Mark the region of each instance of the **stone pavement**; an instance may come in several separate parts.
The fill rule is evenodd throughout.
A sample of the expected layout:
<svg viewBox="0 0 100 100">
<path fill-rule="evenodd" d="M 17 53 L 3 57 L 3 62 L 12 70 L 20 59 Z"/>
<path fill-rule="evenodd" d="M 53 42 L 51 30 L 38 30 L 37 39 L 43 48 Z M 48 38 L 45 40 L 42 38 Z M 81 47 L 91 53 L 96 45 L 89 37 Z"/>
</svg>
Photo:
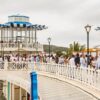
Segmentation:
<svg viewBox="0 0 100 100">
<path fill-rule="evenodd" d="M 39 90 L 40 95 L 42 96 L 42 100 L 97 100 L 97 99 L 87 93 L 80 89 L 65 82 L 55 79 L 41 76 L 42 75 L 38 75 Z"/>
</svg>

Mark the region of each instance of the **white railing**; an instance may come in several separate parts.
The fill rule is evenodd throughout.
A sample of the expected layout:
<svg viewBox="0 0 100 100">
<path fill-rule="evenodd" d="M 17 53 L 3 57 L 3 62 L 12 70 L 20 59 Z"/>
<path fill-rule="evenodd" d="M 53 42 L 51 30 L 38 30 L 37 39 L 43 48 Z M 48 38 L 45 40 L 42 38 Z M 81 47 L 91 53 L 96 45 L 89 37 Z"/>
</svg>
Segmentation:
<svg viewBox="0 0 100 100">
<path fill-rule="evenodd" d="M 64 77 L 65 79 L 69 78 L 68 79 L 77 81 L 83 84 L 86 84 L 100 91 L 100 70 L 98 70 L 87 68 L 80 68 L 80 67 L 78 68 L 72 67 L 69 65 L 54 64 L 42 63 L 37 62 L 39 63 L 25 62 L 7 62 L 3 63 L 0 63 L 0 71 L 6 70 L 9 71 L 20 71 L 18 70 L 24 71 L 22 70 L 27 71 L 34 71 L 32 70 L 36 71 L 45 72 L 52 75 L 60 77 Z"/>
<path fill-rule="evenodd" d="M 88 68 L 84 68 L 78 67 L 80 68 L 72 67 L 69 65 L 54 64 L 44 64 L 44 63 L 42 64 L 36 63 L 34 69 L 34 70 L 46 72 L 52 75 L 60 77 L 58 76 L 63 77 L 66 79 L 67 77 L 68 79 L 77 81 L 83 84 L 86 84 L 90 86 L 95 89 L 99 90 L 100 92 L 100 70 L 93 69 L 91 68 L 92 69 Z"/>
<path fill-rule="evenodd" d="M 20 49 L 30 48 L 33 49 L 37 49 L 35 48 L 43 50 L 43 45 L 38 43 L 38 45 L 34 43 L 35 44 L 29 43 L 18 43 L 20 44 L 16 43 L 0 43 L 0 48 L 4 49 L 4 50 L 8 48 L 16 48 L 20 47 Z"/>
</svg>

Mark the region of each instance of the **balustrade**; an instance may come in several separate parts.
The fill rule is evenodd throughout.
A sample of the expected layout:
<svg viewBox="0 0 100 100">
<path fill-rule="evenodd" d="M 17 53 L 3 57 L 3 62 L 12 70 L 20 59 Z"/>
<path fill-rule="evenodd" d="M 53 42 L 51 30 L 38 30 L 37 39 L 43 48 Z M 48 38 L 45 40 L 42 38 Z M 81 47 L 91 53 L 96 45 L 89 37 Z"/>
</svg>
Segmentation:
<svg viewBox="0 0 100 100">
<path fill-rule="evenodd" d="M 79 81 L 81 83 L 87 84 L 96 89 L 100 91 L 100 72 L 99 68 L 98 70 L 90 68 L 84 68 L 78 67 L 80 68 L 73 67 L 69 65 L 53 64 L 48 63 L 44 63 L 36 62 L 38 63 L 28 62 L 7 62 L 3 63 L 0 63 L 0 71 L 5 71 L 3 70 L 10 71 L 20 71 L 20 70 L 24 71 L 22 70 L 27 71 L 34 71 L 32 70 L 36 71 L 47 72 L 49 74 L 51 74 L 55 76 L 67 78 L 72 80 Z"/>
<path fill-rule="evenodd" d="M 29 48 L 34 49 L 32 48 L 37 49 L 35 48 L 39 49 L 42 49 L 44 47 L 42 45 L 38 43 L 37 47 L 35 44 L 25 43 L 20 43 L 19 46 L 20 44 L 20 49 L 23 48 Z M 6 49 L 5 48 L 7 49 L 8 48 L 18 48 L 18 43 L 1 43 L 0 46 L 0 48 Z"/>
<path fill-rule="evenodd" d="M 48 63 L 44 64 L 44 63 L 40 65 L 42 66 L 38 66 L 36 63 L 35 66 L 36 66 L 34 70 L 46 72 L 55 76 L 58 75 L 56 76 L 60 77 L 58 76 L 63 77 L 66 79 L 66 78 L 77 81 L 81 83 L 82 83 L 92 86 L 90 87 L 94 87 L 94 89 L 96 89 L 100 91 L 100 72 L 99 68 L 98 70 L 91 68 L 84 68 L 80 67 L 78 68 L 68 65 L 54 64 L 46 64 Z"/>
</svg>

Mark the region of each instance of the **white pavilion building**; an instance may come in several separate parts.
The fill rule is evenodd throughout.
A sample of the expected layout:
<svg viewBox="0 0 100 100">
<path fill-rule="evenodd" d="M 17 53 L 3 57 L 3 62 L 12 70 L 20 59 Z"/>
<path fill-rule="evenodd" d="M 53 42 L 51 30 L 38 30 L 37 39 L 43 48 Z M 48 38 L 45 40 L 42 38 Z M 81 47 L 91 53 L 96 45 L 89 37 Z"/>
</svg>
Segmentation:
<svg viewBox="0 0 100 100">
<path fill-rule="evenodd" d="M 39 42 L 38 44 L 37 37 L 37 31 L 39 31 L 47 28 L 46 27 L 45 25 L 39 25 L 35 24 L 33 25 L 29 20 L 31 19 L 27 16 L 17 15 L 11 15 L 13 16 L 8 16 L 8 22 L 4 24 L 0 24 L 0 50 L 1 54 L 4 54 L 2 55 L 9 53 L 18 51 L 18 53 L 24 53 L 28 52 L 26 53 L 32 53 L 38 51 L 42 52 L 43 50 L 43 44 L 42 46 Z M 25 52 L 23 51 L 27 51 Z"/>
</svg>

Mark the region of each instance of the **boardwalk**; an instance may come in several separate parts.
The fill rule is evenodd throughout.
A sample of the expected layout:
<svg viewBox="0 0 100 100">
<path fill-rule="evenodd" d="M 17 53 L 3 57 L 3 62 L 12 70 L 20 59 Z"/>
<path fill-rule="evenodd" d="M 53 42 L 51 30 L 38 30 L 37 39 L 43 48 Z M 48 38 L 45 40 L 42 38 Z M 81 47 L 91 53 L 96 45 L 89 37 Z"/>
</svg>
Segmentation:
<svg viewBox="0 0 100 100">
<path fill-rule="evenodd" d="M 96 99 L 87 93 L 81 90 L 80 89 L 73 86 L 67 83 L 60 81 L 56 79 L 49 78 L 47 77 L 40 76 L 38 77 L 39 85 L 39 91 L 42 96 L 42 99 L 45 100 L 96 100 Z"/>
</svg>

